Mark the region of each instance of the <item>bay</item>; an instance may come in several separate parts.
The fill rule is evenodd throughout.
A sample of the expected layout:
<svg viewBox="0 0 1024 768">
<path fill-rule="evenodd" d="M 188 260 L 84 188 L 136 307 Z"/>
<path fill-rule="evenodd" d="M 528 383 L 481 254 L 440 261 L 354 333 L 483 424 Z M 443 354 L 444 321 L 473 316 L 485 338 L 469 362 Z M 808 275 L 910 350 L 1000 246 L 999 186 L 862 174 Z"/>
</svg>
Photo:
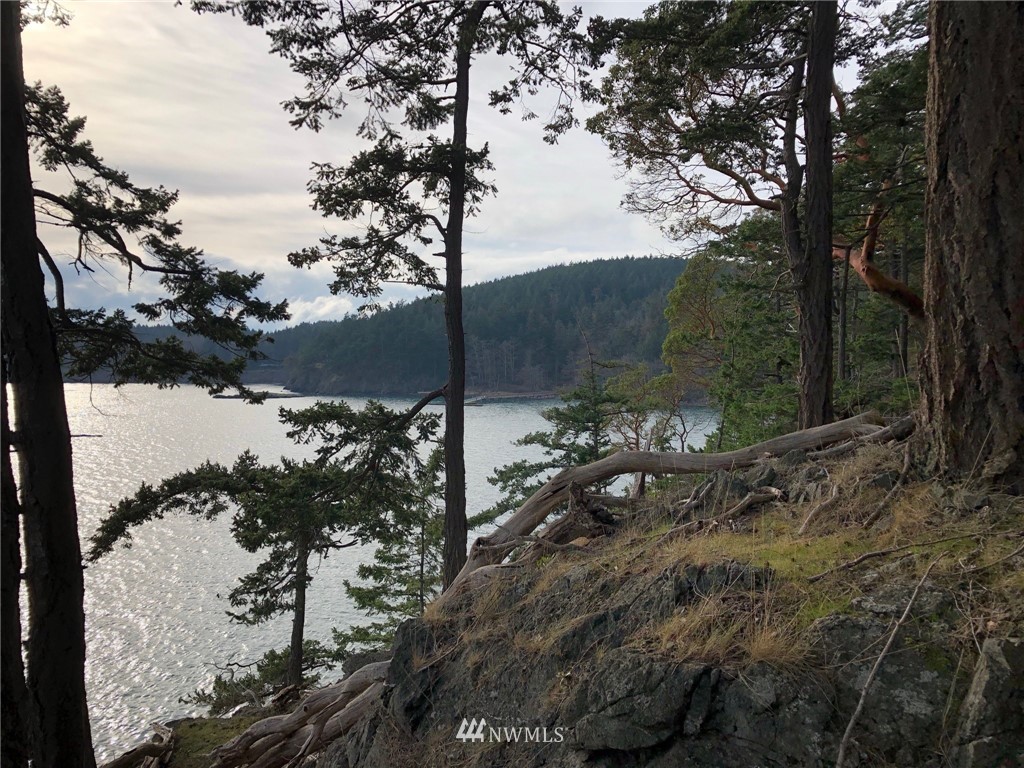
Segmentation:
<svg viewBox="0 0 1024 768">
<path fill-rule="evenodd" d="M 94 740 L 101 763 L 148 737 L 151 723 L 202 713 L 201 708 L 178 702 L 181 696 L 208 685 L 226 662 L 250 663 L 269 649 L 287 646 L 289 633 L 287 616 L 254 628 L 232 623 L 225 613 L 227 592 L 261 559 L 240 549 L 229 536 L 230 515 L 212 522 L 171 515 L 134 530 L 130 549 L 119 548 L 86 569 L 87 683 Z M 76 489 L 83 549 L 112 504 L 135 491 L 142 482 L 153 483 L 208 459 L 228 464 L 247 448 L 266 462 L 311 456 L 311 451 L 288 440 L 278 418 L 279 407 L 299 408 L 314 404 L 314 396 L 270 401 L 256 407 L 232 399 L 214 399 L 195 387 L 161 390 L 145 386 L 68 384 L 65 389 L 73 442 Z M 471 515 L 493 504 L 500 494 L 485 480 L 497 468 L 518 459 L 540 457 L 540 449 L 513 445 L 523 435 L 549 427 L 540 412 L 559 401 L 519 400 L 466 408 L 467 509 Z M 344 594 L 343 580 L 355 580 L 357 565 L 373 556 L 370 547 L 340 551 L 318 563 L 308 599 L 306 637 L 330 642 L 332 627 L 346 627 L 365 620 Z M 709 409 L 694 409 L 690 420 L 713 427 L 713 414 Z M 381 398 L 391 408 L 411 405 L 415 398 Z M 355 408 L 366 402 L 361 398 L 345 398 Z M 704 429 L 689 440 L 700 446 Z"/>
</svg>

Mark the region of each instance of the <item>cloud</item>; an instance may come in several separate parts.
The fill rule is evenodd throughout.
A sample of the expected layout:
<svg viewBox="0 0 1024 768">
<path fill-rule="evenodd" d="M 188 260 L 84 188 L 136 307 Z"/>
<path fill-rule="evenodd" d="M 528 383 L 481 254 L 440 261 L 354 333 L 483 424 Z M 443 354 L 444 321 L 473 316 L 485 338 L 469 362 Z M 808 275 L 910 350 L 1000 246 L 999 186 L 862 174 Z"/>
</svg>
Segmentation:
<svg viewBox="0 0 1024 768">
<path fill-rule="evenodd" d="M 291 325 L 306 322 L 315 322 L 325 320 L 339 320 L 356 309 L 355 301 L 346 296 L 327 295 L 317 297 L 311 300 L 301 299 L 290 302 L 290 309 L 292 316 Z"/>
<path fill-rule="evenodd" d="M 361 301 L 327 296 L 330 268 L 301 273 L 287 265 L 286 253 L 313 244 L 326 232 L 342 232 L 342 223 L 320 218 L 306 189 L 313 161 L 341 163 L 366 145 L 355 134 L 359 105 L 345 120 L 330 122 L 322 133 L 292 130 L 279 103 L 302 91 L 302 82 L 280 58 L 269 55 L 266 35 L 227 15 L 199 15 L 169 2 L 77 3 L 70 28 L 30 27 L 24 34 L 26 78 L 60 86 L 75 113 L 88 116 L 86 135 L 109 163 L 130 172 L 136 183 L 181 189 L 180 200 L 171 213 L 183 221 L 184 243 L 201 247 L 218 266 L 267 273 L 266 295 L 290 298 L 297 322 L 356 307 Z M 557 263 L 652 253 L 670 248 L 656 227 L 619 208 L 626 188 L 601 141 L 581 130 L 570 132 L 554 147 L 543 142 L 539 121 L 522 122 L 516 115 L 502 116 L 486 105 L 487 92 L 507 74 L 506 64 L 495 57 L 482 57 L 475 65 L 469 142 L 490 145 L 499 195 L 485 200 L 481 214 L 466 223 L 466 282 L 477 282 Z M 643 5 L 592 3 L 592 12 L 610 15 L 641 12 Z M 107 281 L 82 292 L 91 299 L 117 288 Z M 423 293 L 389 286 L 384 301 Z M 541 95 L 532 106 L 542 113 L 548 97 Z"/>
</svg>

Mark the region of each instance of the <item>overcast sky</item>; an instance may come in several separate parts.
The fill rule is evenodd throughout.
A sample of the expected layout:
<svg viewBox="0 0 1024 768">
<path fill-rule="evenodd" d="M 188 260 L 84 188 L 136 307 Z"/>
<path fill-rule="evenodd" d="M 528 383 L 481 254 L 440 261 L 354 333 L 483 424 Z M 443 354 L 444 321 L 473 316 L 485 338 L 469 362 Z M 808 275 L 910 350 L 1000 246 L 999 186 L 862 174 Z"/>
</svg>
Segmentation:
<svg viewBox="0 0 1024 768">
<path fill-rule="evenodd" d="M 171 214 L 183 222 L 185 244 L 201 247 L 218 266 L 266 272 L 265 299 L 289 298 L 294 321 L 337 318 L 360 303 L 350 298 L 328 295 L 329 268 L 301 271 L 287 265 L 286 253 L 314 243 L 324 231 L 338 231 L 338 225 L 312 211 L 306 187 L 312 161 L 340 163 L 364 146 L 353 134 L 359 111 L 348 120 L 329 124 L 320 134 L 291 128 L 279 103 L 301 91 L 302 84 L 281 59 L 269 54 L 266 35 L 229 16 L 199 15 L 171 1 L 124 0 L 119 2 L 65 2 L 73 15 L 70 26 L 32 25 L 23 35 L 26 79 L 60 86 L 74 114 L 87 116 L 86 134 L 105 161 L 130 173 L 136 183 L 180 189 L 181 197 Z M 470 284 L 559 263 L 671 251 L 656 227 L 618 207 L 625 188 L 601 140 L 579 129 L 564 137 L 556 148 L 542 142 L 540 124 L 500 115 L 486 105 L 486 79 L 495 75 L 491 61 L 477 66 L 476 102 L 470 110 L 470 143 L 490 142 L 498 195 L 485 201 L 482 215 L 467 222 L 465 283 Z M 123 281 L 101 273 L 79 281 L 75 301 L 124 307 Z M 640 13 L 647 3 L 584 3 L 585 11 L 609 16 Z M 136 282 L 134 300 L 147 295 L 147 284 Z M 413 295 L 397 287 L 385 295 L 394 298 Z"/>
</svg>

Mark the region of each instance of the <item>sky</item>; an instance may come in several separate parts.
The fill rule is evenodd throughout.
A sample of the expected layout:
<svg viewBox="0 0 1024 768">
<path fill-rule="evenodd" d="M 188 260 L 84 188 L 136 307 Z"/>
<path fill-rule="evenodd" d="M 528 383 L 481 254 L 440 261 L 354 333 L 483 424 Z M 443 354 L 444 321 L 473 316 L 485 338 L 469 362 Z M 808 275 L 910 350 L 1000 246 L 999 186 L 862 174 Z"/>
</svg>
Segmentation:
<svg viewBox="0 0 1024 768">
<path fill-rule="evenodd" d="M 270 54 L 264 33 L 226 15 L 199 15 L 171 0 L 75 1 L 61 3 L 74 15 L 69 26 L 32 25 L 22 33 L 26 81 L 60 86 L 74 114 L 87 116 L 85 135 L 108 163 L 128 172 L 136 184 L 181 190 L 171 216 L 183 222 L 183 244 L 200 247 L 217 267 L 266 273 L 262 298 L 290 301 L 292 322 L 337 319 L 360 305 L 360 299 L 329 294 L 330 267 L 299 270 L 287 264 L 286 253 L 314 244 L 323 233 L 341 231 L 337 221 L 327 220 L 311 209 L 307 187 L 312 162 L 340 163 L 367 145 L 354 134 L 362 113 L 328 124 L 321 133 L 289 127 L 281 102 L 302 91 L 302 81 L 284 61 Z M 464 283 L 471 284 L 556 264 L 673 251 L 656 226 L 619 208 L 627 185 L 600 139 L 579 128 L 561 139 L 557 147 L 545 144 L 539 122 L 522 122 L 517 115 L 502 116 L 486 105 L 487 84 L 501 73 L 498 61 L 482 60 L 475 65 L 468 134 L 472 146 L 489 143 L 498 195 L 485 200 L 481 214 L 466 222 Z M 74 280 L 69 299 L 80 306 L 125 306 L 152 295 L 156 281 L 137 278 L 128 297 L 122 275 L 97 273 Z M 646 2 L 583 3 L 585 14 L 639 15 Z M 69 264 L 71 243 L 51 245 L 57 263 Z M 404 287 L 389 287 L 385 301 L 423 294 Z M 45 187 L 59 184 L 35 168 L 36 185 Z"/>
</svg>

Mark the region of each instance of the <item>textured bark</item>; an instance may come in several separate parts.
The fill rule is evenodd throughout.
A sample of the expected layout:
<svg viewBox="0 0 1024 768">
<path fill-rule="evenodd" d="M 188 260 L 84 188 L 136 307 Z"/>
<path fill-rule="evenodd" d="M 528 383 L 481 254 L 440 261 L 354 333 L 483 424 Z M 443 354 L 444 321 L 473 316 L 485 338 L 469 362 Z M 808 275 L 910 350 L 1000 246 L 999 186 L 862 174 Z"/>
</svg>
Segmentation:
<svg viewBox="0 0 1024 768">
<path fill-rule="evenodd" d="M 448 344 L 448 380 L 446 394 L 444 453 L 445 459 L 445 511 L 442 577 L 445 587 L 453 580 L 465 563 L 468 531 L 466 513 L 466 494 L 464 446 L 466 357 L 462 310 L 462 267 L 463 229 L 465 213 L 467 125 L 469 100 L 469 78 L 473 48 L 479 24 L 487 6 L 487 2 L 477 2 L 467 15 L 460 30 L 459 48 L 456 54 L 456 82 L 453 123 L 453 155 L 449 195 L 449 210 L 445 240 L 445 322 Z"/>
<path fill-rule="evenodd" d="M 806 245 L 801 259 L 791 261 L 800 312 L 800 339 L 801 361 L 799 376 L 800 406 L 799 426 L 806 429 L 833 421 L 832 310 L 832 171 L 833 167 L 831 105 L 837 24 L 837 3 L 833 0 L 813 3 L 808 42 L 807 80 L 804 104 L 804 124 L 806 137 Z"/>
<path fill-rule="evenodd" d="M 27 661 L 30 702 L 40 732 L 33 751 L 35 768 L 95 768 L 84 683 L 85 641 L 83 601 L 84 589 L 73 482 L 70 439 L 59 359 L 45 299 L 43 276 L 38 261 L 27 138 L 24 115 L 24 84 L 17 3 L 0 3 L 2 15 L 2 86 L 2 215 L 0 255 L 2 262 L 2 308 L 5 349 L 12 395 L 15 446 L 19 459 L 19 486 L 21 510 L 25 521 L 29 615 Z"/>
<path fill-rule="evenodd" d="M 950 475 L 976 476 L 1024 491 L 1024 195 L 1021 191 L 1024 159 L 1024 4 L 1009 2 L 932 4 L 930 15 L 931 44 L 926 139 L 929 171 L 926 222 L 925 303 L 927 334 L 922 370 L 924 447 L 931 464 Z"/>
</svg>

